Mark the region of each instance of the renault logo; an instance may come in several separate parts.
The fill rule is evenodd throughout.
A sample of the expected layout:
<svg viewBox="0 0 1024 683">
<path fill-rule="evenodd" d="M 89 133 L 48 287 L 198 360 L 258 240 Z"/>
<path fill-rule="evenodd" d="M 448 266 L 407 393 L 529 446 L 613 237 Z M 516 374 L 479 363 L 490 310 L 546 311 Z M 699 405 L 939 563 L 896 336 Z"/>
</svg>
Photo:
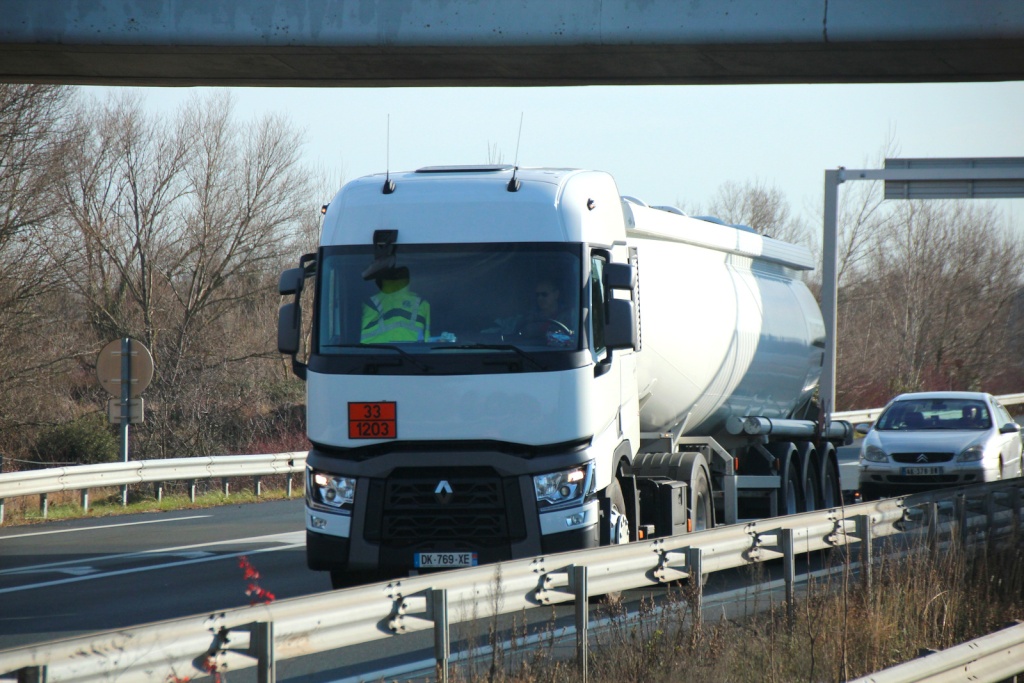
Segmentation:
<svg viewBox="0 0 1024 683">
<path fill-rule="evenodd" d="M 921 463 L 925 463 L 929 462 L 928 454 L 922 453 L 917 456 L 916 462 Z"/>
<path fill-rule="evenodd" d="M 453 489 L 447 480 L 441 480 L 435 489 L 435 496 L 439 503 L 444 504 L 448 504 L 453 499 Z"/>
</svg>

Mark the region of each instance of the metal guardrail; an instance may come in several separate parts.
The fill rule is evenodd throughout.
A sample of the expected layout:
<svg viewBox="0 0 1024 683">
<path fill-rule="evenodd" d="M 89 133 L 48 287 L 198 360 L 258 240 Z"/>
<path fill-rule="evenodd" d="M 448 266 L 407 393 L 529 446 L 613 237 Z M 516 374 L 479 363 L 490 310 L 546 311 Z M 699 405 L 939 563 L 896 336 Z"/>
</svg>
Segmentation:
<svg viewBox="0 0 1024 683">
<path fill-rule="evenodd" d="M 95 488 L 175 481 L 192 481 L 218 478 L 257 477 L 256 489 L 258 494 L 258 477 L 280 474 L 293 475 L 304 471 L 307 452 L 291 452 L 271 454 L 192 457 L 73 466 L 0 474 L 0 525 L 4 518 L 4 502 L 7 498 L 36 495 L 41 496 L 41 508 L 46 509 L 45 497 L 50 493 L 68 491 L 82 491 L 82 506 L 88 509 L 88 489 Z M 291 495 L 291 483 L 289 479 L 289 495 Z"/>
<path fill-rule="evenodd" d="M 850 683 L 918 683 L 924 681 L 936 681 L 993 682 L 1004 681 L 1024 671 L 1024 623 L 1016 625 L 942 651 L 933 653 L 870 675 L 856 679 Z"/>
<path fill-rule="evenodd" d="M 239 477 L 257 477 L 266 475 L 299 473 L 304 471 L 306 452 L 258 455 L 210 456 L 62 467 L 31 471 L 0 474 L 0 525 L 4 519 L 4 500 L 11 497 L 41 495 L 41 509 L 46 510 L 45 496 L 50 493 L 65 491 L 82 491 L 82 507 L 88 508 L 88 490 L 92 488 L 173 481 Z M 833 413 L 831 418 L 854 423 L 874 421 L 884 408 Z M 1024 393 L 995 397 L 1005 405 L 1024 405 Z"/>
<path fill-rule="evenodd" d="M 106 680 L 162 681 L 200 675 L 213 664 L 219 672 L 257 666 L 259 682 L 276 681 L 276 662 L 419 631 L 433 630 L 440 681 L 445 679 L 450 652 L 449 625 L 479 617 L 481 605 L 498 615 L 557 603 L 576 602 L 577 653 L 582 664 L 587 658 L 588 595 L 646 587 L 781 558 L 784 562 L 787 604 L 794 605 L 797 555 L 858 544 L 864 566 L 863 579 L 869 582 L 873 539 L 900 534 L 922 538 L 935 545 L 945 536 L 979 540 L 1020 528 L 1024 479 L 1014 479 L 716 528 L 691 534 L 450 571 L 236 609 L 0 652 L 0 675 L 16 671 L 22 680 L 45 680 L 50 683 Z M 1001 678 L 1024 671 L 1024 659 L 1014 659 L 1000 669 Z"/>
<path fill-rule="evenodd" d="M 831 418 L 837 420 L 843 420 L 855 425 L 859 423 L 870 423 L 876 420 L 885 407 L 860 410 L 836 412 L 831 414 Z M 1004 395 L 994 397 L 1005 406 L 1012 406 L 1024 404 L 1024 393 Z"/>
</svg>

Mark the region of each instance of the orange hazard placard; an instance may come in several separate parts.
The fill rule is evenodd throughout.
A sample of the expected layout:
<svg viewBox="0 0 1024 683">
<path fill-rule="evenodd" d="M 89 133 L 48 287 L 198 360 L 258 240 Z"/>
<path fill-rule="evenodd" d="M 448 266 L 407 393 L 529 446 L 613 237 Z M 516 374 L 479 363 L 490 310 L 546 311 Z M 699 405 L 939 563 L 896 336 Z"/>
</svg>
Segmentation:
<svg viewBox="0 0 1024 683">
<path fill-rule="evenodd" d="M 397 438 L 396 402 L 350 402 L 348 405 L 349 433 L 349 439 L 392 439 Z"/>
</svg>

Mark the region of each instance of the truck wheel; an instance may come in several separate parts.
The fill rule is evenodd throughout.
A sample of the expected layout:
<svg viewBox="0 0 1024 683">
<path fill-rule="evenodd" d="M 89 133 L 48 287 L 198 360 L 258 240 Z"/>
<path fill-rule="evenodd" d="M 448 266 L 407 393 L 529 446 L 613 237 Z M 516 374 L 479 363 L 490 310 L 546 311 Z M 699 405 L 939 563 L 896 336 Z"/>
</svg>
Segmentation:
<svg viewBox="0 0 1024 683">
<path fill-rule="evenodd" d="M 617 478 L 602 492 L 608 503 L 607 508 L 610 512 L 604 523 L 605 527 L 602 536 L 610 545 L 624 544 L 630 542 L 630 524 L 626 511 L 626 507 L 620 483 Z"/>
<path fill-rule="evenodd" d="M 714 519 L 712 511 L 712 499 L 710 485 L 705 471 L 701 467 L 694 475 L 692 481 L 692 510 L 693 528 L 694 532 L 714 528 Z"/>
<path fill-rule="evenodd" d="M 787 515 L 797 514 L 802 511 L 802 502 L 799 496 L 802 490 L 801 479 L 798 466 L 795 458 L 790 457 L 783 462 L 784 468 L 782 479 L 780 510 L 782 514 Z"/>
<path fill-rule="evenodd" d="M 841 505 L 842 495 L 840 477 L 836 463 L 832 458 L 825 458 L 823 463 L 822 490 L 823 495 L 822 504 L 823 509 L 833 508 Z"/>
<path fill-rule="evenodd" d="M 822 496 L 820 487 L 821 471 L 817 450 L 807 443 L 798 446 L 798 452 L 800 456 L 800 466 L 802 482 L 801 491 L 801 499 L 803 503 L 800 511 L 812 511 L 820 508 Z"/>
</svg>

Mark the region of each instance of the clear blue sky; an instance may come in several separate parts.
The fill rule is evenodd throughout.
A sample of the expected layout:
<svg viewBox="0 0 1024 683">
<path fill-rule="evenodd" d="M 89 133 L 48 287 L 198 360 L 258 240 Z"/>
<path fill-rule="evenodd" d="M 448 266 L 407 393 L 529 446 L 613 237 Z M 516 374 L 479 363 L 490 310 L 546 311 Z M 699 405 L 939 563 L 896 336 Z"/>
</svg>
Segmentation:
<svg viewBox="0 0 1024 683">
<path fill-rule="evenodd" d="M 795 212 L 811 220 L 821 201 L 824 169 L 838 167 L 873 168 L 883 145 L 893 135 L 901 157 L 1024 156 L 1024 82 L 1005 83 L 933 84 L 495 88 L 285 89 L 233 88 L 237 116 L 243 119 L 269 112 L 280 112 L 306 131 L 305 159 L 335 170 L 347 180 L 383 170 L 387 162 L 388 118 L 390 114 L 390 169 L 397 172 L 430 165 L 486 163 L 489 147 L 496 147 L 504 162 L 514 161 L 521 116 L 520 166 L 564 166 L 600 169 L 614 174 L 621 192 L 654 204 L 706 205 L 723 182 L 762 181 L 784 192 Z M 170 112 L 192 93 L 209 89 L 143 88 L 149 107 Z M 1016 225 L 1024 222 L 1022 201 L 1004 202 Z M 84 88 L 101 96 L 106 88 Z M 310 198 L 317 205 L 330 198 Z"/>
</svg>

